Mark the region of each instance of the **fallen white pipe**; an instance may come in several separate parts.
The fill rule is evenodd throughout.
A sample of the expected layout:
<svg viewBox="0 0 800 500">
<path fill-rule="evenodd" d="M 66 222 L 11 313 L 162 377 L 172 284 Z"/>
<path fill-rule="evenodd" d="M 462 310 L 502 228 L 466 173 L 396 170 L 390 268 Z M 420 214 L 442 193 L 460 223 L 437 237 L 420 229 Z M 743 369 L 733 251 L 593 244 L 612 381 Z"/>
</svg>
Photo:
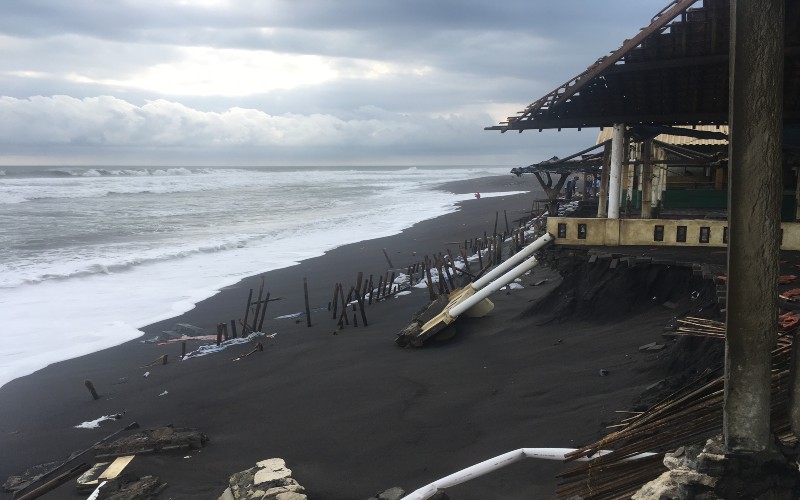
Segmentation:
<svg viewBox="0 0 800 500">
<path fill-rule="evenodd" d="M 545 234 L 515 254 L 482 277 L 471 284 L 472 288 L 479 290 L 506 272 L 511 269 L 548 243 L 554 239 L 551 233 L 545 233 Z"/>
<path fill-rule="evenodd" d="M 538 260 L 534 257 L 530 257 L 528 260 L 520 264 L 487 285 L 484 286 L 472 295 L 450 308 L 447 312 L 449 316 L 455 318 L 483 300 L 496 291 L 502 288 L 534 267 L 538 264 Z"/>
<path fill-rule="evenodd" d="M 566 454 L 576 450 L 569 448 L 521 448 L 498 456 L 469 467 L 424 486 L 405 496 L 402 500 L 425 500 L 434 495 L 437 491 L 460 484 L 518 461 L 524 458 L 534 458 L 564 461 Z M 579 457 L 576 461 L 586 461 L 611 452 L 610 450 L 601 450 L 591 457 Z M 627 457 L 625 461 L 648 457 L 655 454 L 648 452 Z"/>
</svg>

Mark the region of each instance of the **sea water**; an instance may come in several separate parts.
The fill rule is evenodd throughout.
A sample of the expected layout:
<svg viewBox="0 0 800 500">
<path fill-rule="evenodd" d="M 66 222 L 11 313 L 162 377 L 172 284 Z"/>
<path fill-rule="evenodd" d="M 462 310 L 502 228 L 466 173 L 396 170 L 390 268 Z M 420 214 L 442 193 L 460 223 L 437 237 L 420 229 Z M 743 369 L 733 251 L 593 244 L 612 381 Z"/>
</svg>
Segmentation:
<svg viewBox="0 0 800 500">
<path fill-rule="evenodd" d="M 184 313 L 200 301 L 247 276 L 296 264 L 340 245 L 395 234 L 418 222 L 457 210 L 456 203 L 471 198 L 473 194 L 431 193 L 439 183 L 508 173 L 508 167 L 312 168 L 159 168 L 3 167 L 0 171 L 0 323 L 4 329 L 0 346 L 0 385 L 56 362 L 110 347 L 140 336 L 140 327 Z"/>
</svg>

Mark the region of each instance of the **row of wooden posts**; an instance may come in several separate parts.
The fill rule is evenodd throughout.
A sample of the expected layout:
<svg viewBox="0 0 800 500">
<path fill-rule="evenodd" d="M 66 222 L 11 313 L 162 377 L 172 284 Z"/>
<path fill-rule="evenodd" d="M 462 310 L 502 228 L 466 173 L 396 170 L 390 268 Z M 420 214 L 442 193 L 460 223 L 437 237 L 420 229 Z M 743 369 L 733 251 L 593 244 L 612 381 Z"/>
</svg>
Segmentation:
<svg viewBox="0 0 800 500">
<path fill-rule="evenodd" d="M 408 266 L 406 270 L 409 280 L 409 287 L 418 282 L 426 281 L 431 301 L 440 295 L 447 294 L 464 284 L 456 282 L 468 276 L 470 280 L 476 279 L 490 267 L 503 261 L 503 242 L 510 240 L 508 255 L 512 255 L 526 244 L 526 228 L 523 220 L 519 220 L 519 227 L 510 230 L 507 214 L 504 209 L 506 232 L 496 233 L 500 213 L 496 211 L 495 232 L 491 237 L 485 233 L 480 237 L 449 244 L 458 244 L 458 253 L 464 263 L 462 268 L 457 267 L 453 251 L 448 248 L 444 253 L 440 252 Z M 365 306 L 386 299 L 404 290 L 394 283 L 397 274 L 387 252 L 382 249 L 390 268 L 378 277 L 377 286 L 371 273 L 366 280 L 363 272 L 357 272 L 356 282 L 345 295 L 345 284 L 337 282 L 334 286 L 333 297 L 328 303 L 328 309 L 340 330 L 345 326 L 360 326 L 368 326 Z M 268 291 L 264 297 L 264 276 L 262 275 L 256 301 L 253 300 L 254 289 L 250 290 L 244 317 L 238 321 L 243 336 L 262 330 L 268 304 L 281 298 L 271 299 Z M 237 337 L 237 322 L 231 319 L 229 332 L 227 323 L 222 322 L 217 325 L 217 343 Z M 303 277 L 306 325 L 312 327 L 308 290 L 308 280 Z M 477 254 L 479 268 L 473 272 L 468 256 Z M 433 282 L 431 271 L 434 267 L 438 273 L 438 283 Z"/>
</svg>

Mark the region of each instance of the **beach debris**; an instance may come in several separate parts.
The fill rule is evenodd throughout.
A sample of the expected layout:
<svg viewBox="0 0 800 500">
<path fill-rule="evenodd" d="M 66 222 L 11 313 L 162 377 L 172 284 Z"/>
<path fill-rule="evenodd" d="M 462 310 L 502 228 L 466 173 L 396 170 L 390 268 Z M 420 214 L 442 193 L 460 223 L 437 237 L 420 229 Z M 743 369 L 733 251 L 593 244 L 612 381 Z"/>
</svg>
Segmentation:
<svg viewBox="0 0 800 500">
<path fill-rule="evenodd" d="M 168 362 L 168 355 L 165 354 L 160 356 L 153 361 L 149 363 L 142 366 L 141 367 L 145 368 L 154 366 L 158 364 L 166 365 Z"/>
<path fill-rule="evenodd" d="M 639 351 L 658 351 L 663 349 L 667 346 L 666 345 L 657 343 L 658 342 L 653 342 L 643 345 L 638 348 Z"/>
<path fill-rule="evenodd" d="M 608 376 L 610 374 L 609 370 L 605 369 L 600 369 L 599 371 L 599 375 L 602 377 Z"/>
<path fill-rule="evenodd" d="M 489 459 L 463 469 L 426 485 L 412 492 L 402 499 L 407 500 L 427 500 L 435 498 L 443 498 L 435 496 L 447 488 L 458 485 L 495 471 L 511 464 L 527 458 L 561 461 L 580 450 L 571 448 L 520 448 Z M 657 454 L 650 452 L 643 452 L 628 456 L 625 460 L 636 462 L 654 457 L 661 458 Z M 579 459 L 585 461 L 610 454 L 611 450 L 597 448 L 590 456 Z"/>
<path fill-rule="evenodd" d="M 99 396 L 91 380 L 87 379 L 85 379 L 84 384 L 86 387 L 90 392 L 94 400 L 98 400 Z"/>
<path fill-rule="evenodd" d="M 167 485 L 158 476 L 147 475 L 137 479 L 133 479 L 123 474 L 112 479 L 106 480 L 99 484 L 89 499 L 94 498 L 98 500 L 108 499 L 111 500 L 148 500 L 156 498 Z"/>
<path fill-rule="evenodd" d="M 268 338 L 272 338 L 261 332 L 256 332 L 248 335 L 247 337 L 231 339 L 223 342 L 219 345 L 213 344 L 204 345 L 193 351 L 185 354 L 183 358 L 184 361 L 192 358 L 204 356 L 220 352 L 230 347 L 247 343 L 254 340 L 264 337 Z M 274 332 L 272 335 L 274 338 Z"/>
<path fill-rule="evenodd" d="M 254 467 L 231 475 L 228 482 L 229 486 L 218 499 L 220 500 L 307 500 L 304 487 L 293 478 L 291 469 L 287 468 L 284 460 L 279 458 L 272 458 L 265 460 L 259 461 Z"/>
<path fill-rule="evenodd" d="M 170 425 L 152 429 L 148 429 L 129 436 L 121 438 L 109 443 L 100 443 L 94 446 L 95 452 L 95 458 L 99 459 L 138 454 L 150 454 L 176 451 L 197 450 L 202 448 L 208 440 L 207 436 L 197 430 L 188 428 L 177 428 Z"/>
<path fill-rule="evenodd" d="M 233 359 L 233 361 L 237 361 L 243 358 L 247 357 L 256 352 L 260 352 L 263 351 L 263 344 L 259 341 L 254 348 L 250 351 L 238 357 Z"/>
<path fill-rule="evenodd" d="M 405 490 L 400 487 L 395 487 L 389 488 L 377 494 L 369 499 L 367 500 L 398 500 L 402 499 L 405 494 Z"/>
<path fill-rule="evenodd" d="M 426 310 L 417 316 L 412 323 L 400 332 L 395 340 L 397 344 L 403 347 L 413 346 L 420 347 L 430 338 L 434 337 L 451 324 L 462 314 L 473 317 L 483 317 L 494 308 L 494 304 L 488 299 L 489 295 L 505 286 L 538 264 L 537 258 L 530 256 L 553 240 L 553 236 L 547 233 L 535 241 L 482 277 L 462 288 L 451 292 L 447 296 L 441 295 L 433 300 Z"/>
<path fill-rule="evenodd" d="M 157 396 L 159 396 L 159 397 L 163 396 L 168 395 L 168 391 L 166 390 L 165 390 Z"/>
<path fill-rule="evenodd" d="M 89 464 L 82 463 L 77 465 L 33 490 L 18 497 L 14 496 L 19 500 L 32 500 L 38 498 L 62 485 L 81 474 L 89 468 Z"/>
<path fill-rule="evenodd" d="M 101 462 L 94 465 L 77 479 L 77 490 L 99 489 L 101 482 L 105 483 L 119 476 L 135 457 L 135 455 L 118 456 L 113 462 Z"/>
<path fill-rule="evenodd" d="M 10 476 L 3 486 L 6 491 L 14 491 L 16 495 L 49 476 L 73 461 L 105 442 L 125 431 L 134 429 L 139 427 L 138 422 L 132 422 L 125 427 L 112 433 L 98 441 L 88 448 L 78 451 L 72 453 L 67 459 L 60 463 L 56 462 L 52 462 L 35 466 L 28 469 L 20 476 Z M 82 473 L 85 468 L 69 478 L 74 477 Z M 79 466 L 72 470 L 78 470 Z M 16 498 L 24 498 L 24 496 Z"/>
<path fill-rule="evenodd" d="M 149 371 L 148 371 L 144 373 L 143 376 L 145 378 L 149 377 L 150 373 Z"/>
<path fill-rule="evenodd" d="M 120 420 L 123 416 L 124 412 L 116 414 L 107 415 L 100 417 L 94 420 L 84 422 L 73 427 L 75 428 L 88 429 L 99 428 L 101 422 L 106 421 Z"/>
</svg>

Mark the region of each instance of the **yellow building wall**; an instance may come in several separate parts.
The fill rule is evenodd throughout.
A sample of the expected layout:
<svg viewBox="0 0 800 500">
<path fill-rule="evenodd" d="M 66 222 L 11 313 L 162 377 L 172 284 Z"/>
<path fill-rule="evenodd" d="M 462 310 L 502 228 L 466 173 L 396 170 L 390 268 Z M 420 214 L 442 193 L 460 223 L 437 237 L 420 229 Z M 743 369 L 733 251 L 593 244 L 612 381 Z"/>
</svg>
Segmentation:
<svg viewBox="0 0 800 500">
<path fill-rule="evenodd" d="M 546 230 L 553 235 L 555 244 L 598 246 L 633 246 L 637 245 L 656 246 L 698 246 L 726 247 L 725 235 L 728 221 L 706 220 L 625 219 L 581 218 L 549 217 Z M 785 250 L 800 250 L 800 223 L 782 223 L 783 237 L 781 248 Z M 655 238 L 657 225 L 663 228 L 663 240 L 658 242 Z M 685 241 L 678 241 L 679 227 L 685 228 Z M 708 234 L 708 242 L 701 242 L 701 230 Z M 563 231 L 559 232 L 560 224 Z"/>
</svg>

